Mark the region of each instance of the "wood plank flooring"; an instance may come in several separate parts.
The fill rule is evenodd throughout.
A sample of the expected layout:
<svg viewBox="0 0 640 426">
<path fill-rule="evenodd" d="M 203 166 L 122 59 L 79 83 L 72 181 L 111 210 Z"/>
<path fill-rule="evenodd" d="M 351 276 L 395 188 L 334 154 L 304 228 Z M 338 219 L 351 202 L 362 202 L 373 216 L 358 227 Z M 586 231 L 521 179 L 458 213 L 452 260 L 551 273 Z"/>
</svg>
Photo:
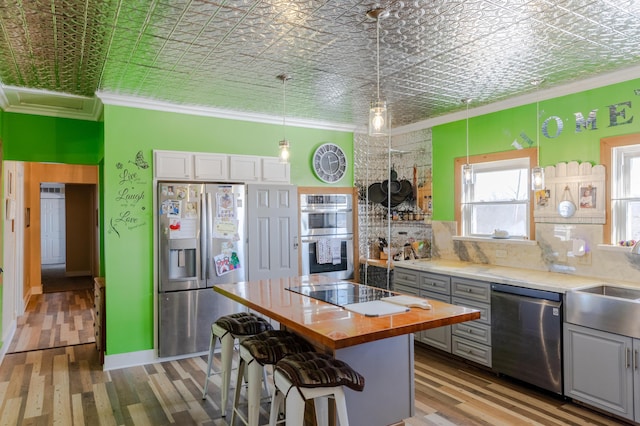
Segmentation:
<svg viewBox="0 0 640 426">
<path fill-rule="evenodd" d="M 91 291 L 43 294 L 28 305 L 28 318 L 20 318 L 21 329 L 9 346 L 15 352 L 6 355 L 0 367 L 0 425 L 190 425 L 227 426 L 231 413 L 223 419 L 220 412 L 220 376 L 212 375 L 209 381 L 207 399 L 203 401 L 201 395 L 206 367 L 206 356 L 103 372 L 94 343 L 81 342 L 93 338 L 92 299 Z M 573 403 L 562 398 L 536 389 L 416 344 L 415 359 L 416 406 L 415 416 L 404 421 L 407 426 L 498 425 L 618 425 L 624 422 Z M 266 401 L 261 409 L 261 424 L 267 424 L 269 407 Z M 214 369 L 219 369 L 219 358 L 215 357 Z M 29 349 L 41 345 L 51 349 Z"/>
<path fill-rule="evenodd" d="M 93 313 L 92 309 L 94 297 L 92 289 L 32 295 L 23 315 L 18 318 L 15 335 L 8 349 L 9 353 L 51 348 L 95 342 Z"/>
</svg>

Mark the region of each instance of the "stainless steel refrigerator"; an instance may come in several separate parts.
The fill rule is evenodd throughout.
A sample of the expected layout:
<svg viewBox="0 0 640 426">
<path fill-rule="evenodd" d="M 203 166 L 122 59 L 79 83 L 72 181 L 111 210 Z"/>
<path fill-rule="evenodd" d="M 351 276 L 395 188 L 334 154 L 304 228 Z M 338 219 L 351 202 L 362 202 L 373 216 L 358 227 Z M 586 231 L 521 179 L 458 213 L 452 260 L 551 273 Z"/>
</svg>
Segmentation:
<svg viewBox="0 0 640 426">
<path fill-rule="evenodd" d="M 158 307 L 158 356 L 165 357 L 208 351 L 211 323 L 220 316 L 245 310 L 242 306 L 215 292 L 212 288 L 215 284 L 245 281 L 247 276 L 245 228 L 246 230 L 245 185 L 177 182 L 159 182 L 157 195 L 159 288 Z"/>
</svg>

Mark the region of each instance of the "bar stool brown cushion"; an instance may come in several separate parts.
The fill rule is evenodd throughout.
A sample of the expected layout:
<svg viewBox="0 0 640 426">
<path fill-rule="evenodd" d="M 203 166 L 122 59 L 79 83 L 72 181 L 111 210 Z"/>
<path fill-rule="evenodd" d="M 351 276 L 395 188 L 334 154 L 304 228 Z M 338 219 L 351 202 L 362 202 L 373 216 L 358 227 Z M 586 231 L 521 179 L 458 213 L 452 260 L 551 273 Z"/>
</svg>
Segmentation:
<svg viewBox="0 0 640 426">
<path fill-rule="evenodd" d="M 270 323 L 263 318 L 251 313 L 242 312 L 223 316 L 214 321 L 216 325 L 236 336 L 241 336 L 254 335 L 268 330 L 272 330 L 273 328 Z"/>
<path fill-rule="evenodd" d="M 254 359 L 262 365 L 273 365 L 286 356 L 297 353 L 314 351 L 314 347 L 307 341 L 301 337 L 291 332 L 284 330 L 271 330 L 257 334 L 242 341 L 241 345 L 246 348 Z"/>
<path fill-rule="evenodd" d="M 351 368 L 347 363 L 336 359 L 328 355 L 314 352 L 306 352 L 287 356 L 280 360 L 276 365 L 276 371 L 280 371 L 287 380 L 297 387 L 308 388 L 323 387 L 346 386 L 356 391 L 362 391 L 364 387 L 365 381 L 364 377 Z"/>
</svg>

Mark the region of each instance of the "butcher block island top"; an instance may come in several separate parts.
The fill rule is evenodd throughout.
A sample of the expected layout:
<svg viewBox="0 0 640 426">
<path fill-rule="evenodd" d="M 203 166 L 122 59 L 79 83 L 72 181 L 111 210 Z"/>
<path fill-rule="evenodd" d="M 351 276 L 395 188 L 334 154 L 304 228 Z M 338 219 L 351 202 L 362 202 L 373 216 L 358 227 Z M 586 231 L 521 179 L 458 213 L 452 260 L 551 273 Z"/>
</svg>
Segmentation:
<svg viewBox="0 0 640 426">
<path fill-rule="evenodd" d="M 300 287 L 313 286 L 324 287 L 328 284 L 335 284 L 337 280 L 318 275 L 311 275 L 289 278 L 242 282 L 231 284 L 220 284 L 213 287 L 215 291 L 275 320 L 288 329 L 295 331 L 309 339 L 330 349 L 335 350 L 388 338 L 417 332 L 423 330 L 481 318 L 480 311 L 429 299 L 431 309 L 411 308 L 404 312 L 375 316 L 366 315 L 296 292 Z M 350 283 L 340 282 L 361 290 L 374 289 L 371 287 Z M 386 292 L 392 295 L 400 293 Z"/>
</svg>

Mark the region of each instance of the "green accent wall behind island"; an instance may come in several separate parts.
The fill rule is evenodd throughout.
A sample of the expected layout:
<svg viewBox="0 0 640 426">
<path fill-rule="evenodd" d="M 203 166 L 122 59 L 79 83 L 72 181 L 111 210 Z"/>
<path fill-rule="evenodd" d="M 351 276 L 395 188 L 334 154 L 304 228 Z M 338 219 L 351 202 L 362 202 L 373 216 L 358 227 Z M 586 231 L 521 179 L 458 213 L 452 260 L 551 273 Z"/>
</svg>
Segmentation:
<svg viewBox="0 0 640 426">
<path fill-rule="evenodd" d="M 269 156 L 278 156 L 278 141 L 283 138 L 283 126 L 117 106 L 106 105 L 104 112 L 104 220 L 105 272 L 107 283 L 107 355 L 152 349 L 154 345 L 154 223 L 152 150 L 167 150 Z M 311 157 L 317 146 L 324 142 L 331 142 L 341 146 L 348 155 L 349 170 L 346 176 L 334 186 L 349 187 L 353 185 L 353 133 L 327 130 L 287 127 L 286 135 L 291 145 L 291 183 L 300 186 L 329 186 L 316 178 L 311 169 Z"/>
</svg>

